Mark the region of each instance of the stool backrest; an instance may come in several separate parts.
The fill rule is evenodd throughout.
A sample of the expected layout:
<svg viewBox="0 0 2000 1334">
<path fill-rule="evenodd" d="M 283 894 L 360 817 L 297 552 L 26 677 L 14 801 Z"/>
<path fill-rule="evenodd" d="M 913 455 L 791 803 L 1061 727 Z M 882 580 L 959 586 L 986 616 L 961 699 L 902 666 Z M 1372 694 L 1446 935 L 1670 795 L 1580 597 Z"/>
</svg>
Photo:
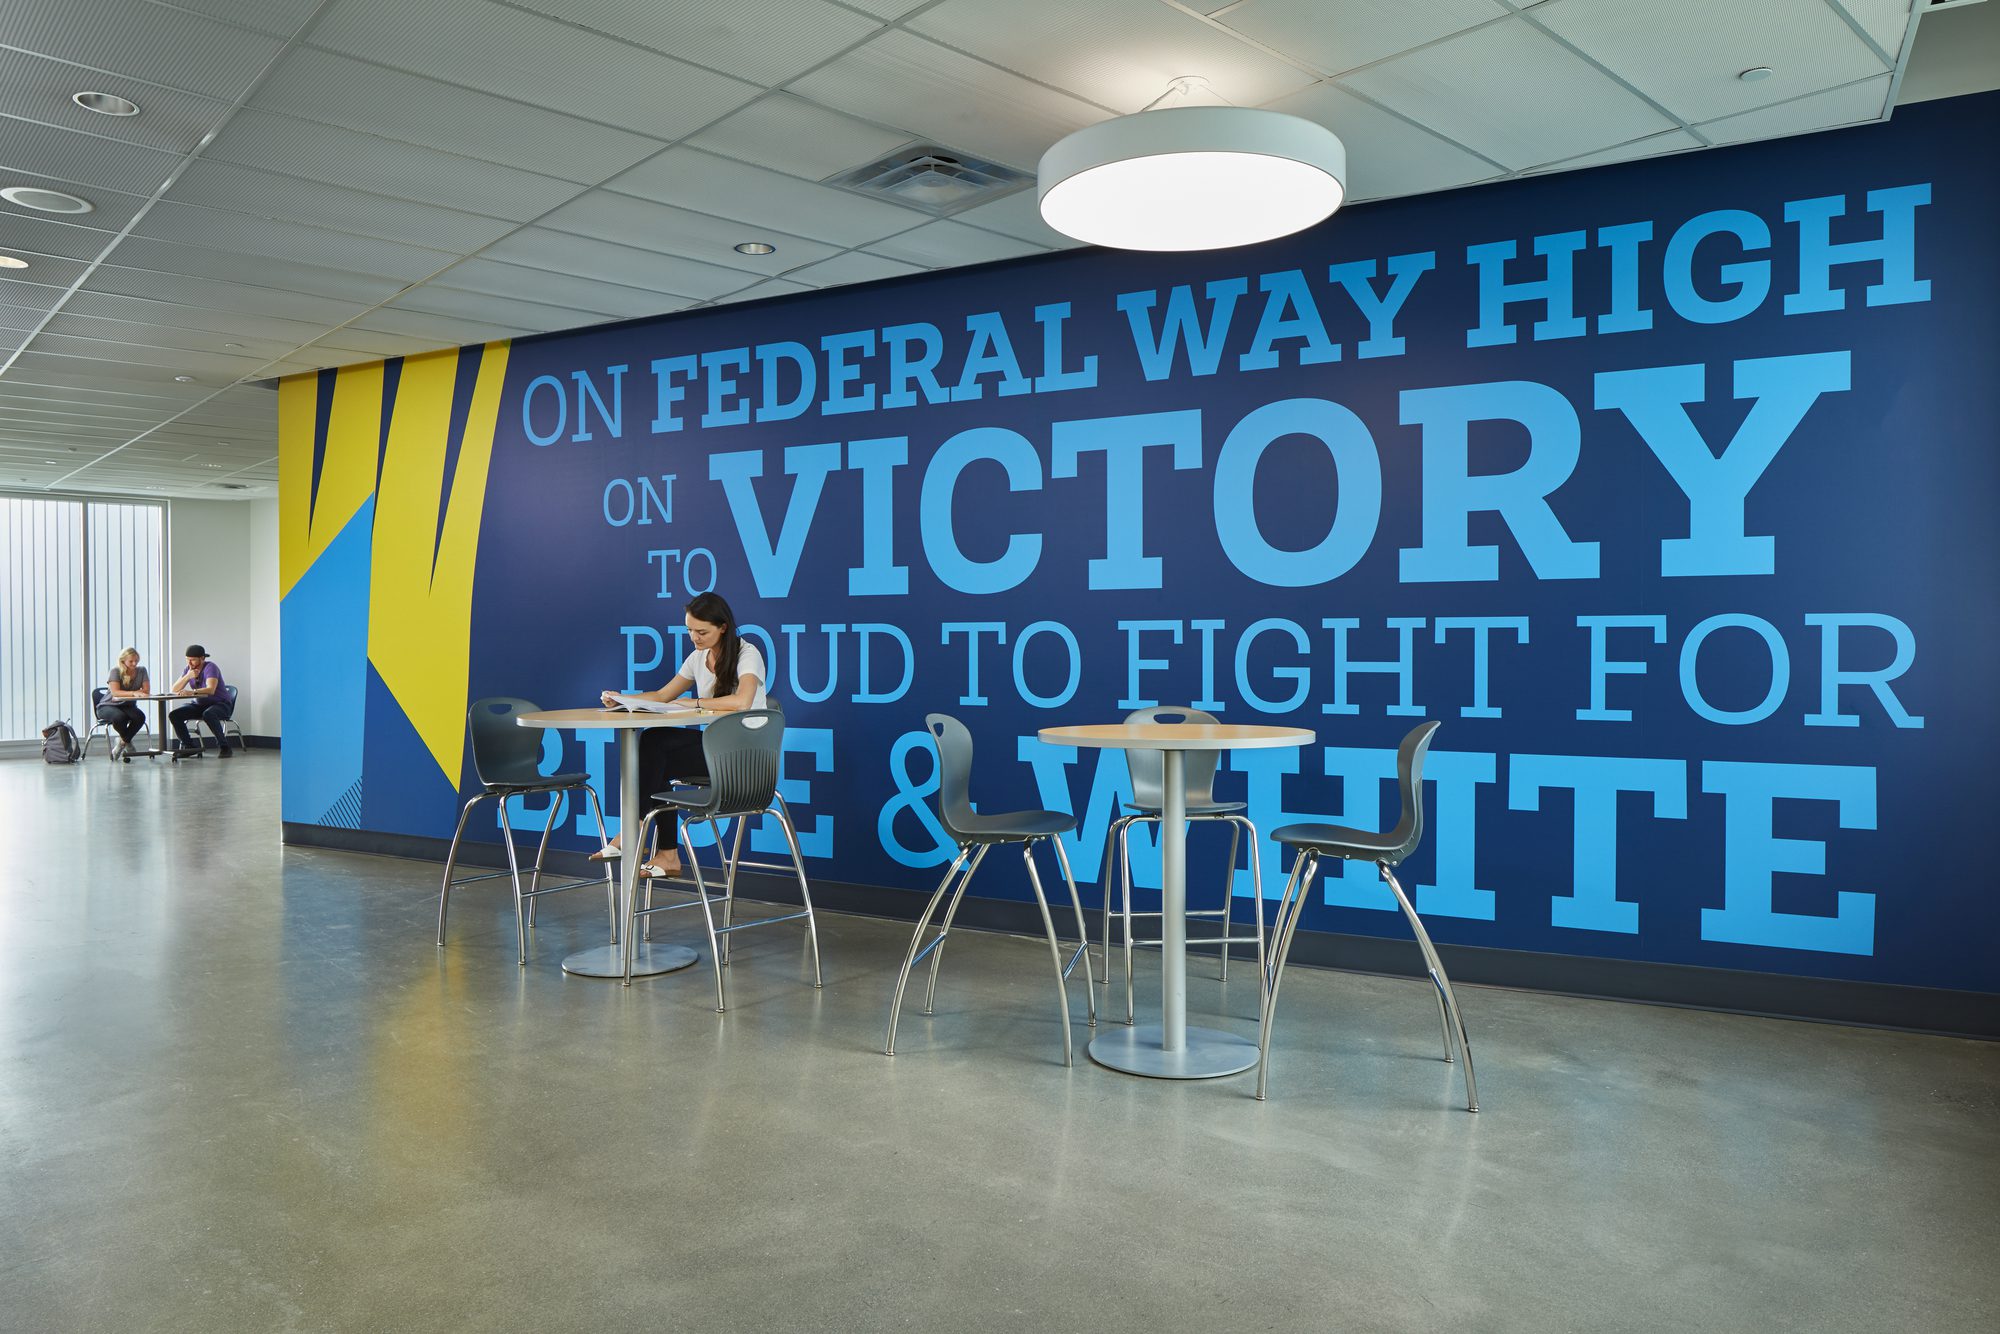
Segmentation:
<svg viewBox="0 0 2000 1334">
<path fill-rule="evenodd" d="M 1397 771 L 1401 808 L 1398 822 L 1391 834 L 1396 840 L 1396 850 L 1379 858 L 1389 864 L 1397 864 L 1420 845 L 1423 833 L 1423 765 L 1432 737 L 1441 724 L 1434 720 L 1421 723 L 1407 734 L 1398 746 Z"/>
<path fill-rule="evenodd" d="M 1161 809 L 1164 805 L 1164 758 L 1160 751 L 1127 750 L 1125 754 L 1132 782 L 1134 804 L 1149 809 Z M 1212 788 L 1221 753 L 1213 750 L 1184 753 L 1185 795 L 1190 802 L 1213 801 Z M 1218 720 L 1211 714 L 1188 707 L 1161 706 L 1133 711 L 1123 720 L 1128 724 L 1215 724 Z"/>
<path fill-rule="evenodd" d="M 730 713 L 708 724 L 702 739 L 712 798 L 705 814 L 722 817 L 766 811 L 774 803 L 782 752 L 782 741 L 785 725 L 783 715 L 779 710 L 765 709 Z"/>
<path fill-rule="evenodd" d="M 517 715 L 540 711 L 535 702 L 513 697 L 490 697 L 473 702 L 468 711 L 468 727 L 475 771 L 480 782 L 487 786 L 539 783 L 541 776 L 538 768 L 543 742 L 542 731 L 517 725 Z"/>
<path fill-rule="evenodd" d="M 958 719 L 945 714 L 929 714 L 925 720 L 936 751 L 938 766 L 938 810 L 941 822 L 948 833 L 956 837 L 969 825 L 974 814 L 969 794 L 974 749 L 971 734 Z"/>
</svg>

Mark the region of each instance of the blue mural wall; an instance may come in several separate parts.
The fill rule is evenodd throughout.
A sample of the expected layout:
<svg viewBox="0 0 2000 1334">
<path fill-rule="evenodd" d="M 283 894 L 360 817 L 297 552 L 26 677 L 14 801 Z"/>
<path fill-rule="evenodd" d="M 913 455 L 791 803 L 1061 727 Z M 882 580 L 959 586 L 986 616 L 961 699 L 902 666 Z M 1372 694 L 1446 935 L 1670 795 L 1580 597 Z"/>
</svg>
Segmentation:
<svg viewBox="0 0 2000 1334">
<path fill-rule="evenodd" d="M 977 737 L 980 805 L 1067 807 L 1082 819 L 1069 853 L 1093 900 L 1105 826 L 1129 784 L 1120 754 L 1050 748 L 1033 734 L 1163 701 L 1317 732 L 1310 749 L 1234 754 L 1217 784 L 1268 830 L 1294 819 L 1392 823 L 1394 745 L 1421 718 L 1443 721 L 1430 762 L 1431 831 L 1404 878 L 1441 942 L 1992 992 L 2000 911 L 1974 832 L 1995 807 L 1996 408 L 1995 97 L 1907 108 L 1891 124 L 1348 209 L 1311 232 L 1252 249 L 1190 257 L 1076 253 L 517 342 L 504 363 L 472 580 L 464 697 L 526 695 L 553 707 L 664 681 L 687 650 L 680 615 L 691 592 L 720 591 L 764 647 L 791 724 L 785 782 L 819 878 L 928 891 L 950 852 L 928 807 L 936 779 L 922 716 L 954 712 Z M 394 708 L 369 711 L 365 828 L 447 837 L 469 769 L 413 781 L 423 748 Z M 1328 879 L 1307 928 L 1400 936 L 1392 901 L 1369 873 Z M 548 767 L 588 767 L 616 799 L 613 738 L 586 731 L 549 738 Z M 1225 840 L 1196 833 L 1191 875 L 1219 880 Z M 1012 867 L 981 877 L 982 894 L 1026 896 Z M 287 727 L 287 786 L 316 760 Z M 1274 898 L 1285 866 L 1267 843 L 1264 892 Z M 1157 885 L 1157 853 L 1137 848 L 1139 883 Z M 584 847 L 584 818 L 569 811 L 564 838 Z"/>
</svg>

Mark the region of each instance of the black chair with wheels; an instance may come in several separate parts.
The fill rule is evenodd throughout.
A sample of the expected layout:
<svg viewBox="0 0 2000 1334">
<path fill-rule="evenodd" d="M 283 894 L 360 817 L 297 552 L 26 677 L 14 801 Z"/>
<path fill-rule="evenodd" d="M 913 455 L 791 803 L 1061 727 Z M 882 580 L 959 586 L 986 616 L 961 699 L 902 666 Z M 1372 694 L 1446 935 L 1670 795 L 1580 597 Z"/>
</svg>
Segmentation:
<svg viewBox="0 0 2000 1334">
<path fill-rule="evenodd" d="M 494 697 L 475 701 L 468 710 L 468 728 L 475 771 L 482 788 L 462 806 L 445 865 L 439 903 L 437 945 L 445 946 L 449 895 L 454 887 L 503 876 L 510 877 L 514 894 L 517 935 L 517 963 L 526 964 L 526 930 L 533 922 L 533 909 L 539 896 L 599 884 L 595 878 L 544 886 L 540 878 L 549 840 L 561 804 L 554 794 L 584 792 L 596 816 L 601 843 L 608 843 L 599 797 L 584 772 L 541 774 L 538 769 L 543 733 L 517 725 L 517 715 L 539 711 L 536 704 L 520 698 Z M 497 798 L 509 869 L 453 880 L 457 854 L 470 815 L 482 801 Z M 510 797 L 549 793 L 549 812 L 528 881 L 524 889 L 507 808 Z M 603 879 L 613 940 L 618 927 L 617 886 L 611 865 L 606 864 Z"/>
<path fill-rule="evenodd" d="M 1227 823 L 1232 831 L 1220 907 L 1186 911 L 1186 919 L 1219 920 L 1219 935 L 1187 937 L 1188 948 L 1216 946 L 1220 948 L 1220 980 L 1227 982 L 1230 945 L 1255 943 L 1260 980 L 1267 976 L 1258 830 L 1245 814 L 1246 802 L 1218 802 L 1212 792 L 1221 752 L 1193 750 L 1184 757 L 1187 820 Z M 1127 750 L 1125 754 L 1133 786 L 1133 799 L 1107 830 L 1103 880 L 1103 920 L 1104 970 L 1100 981 L 1109 983 L 1114 892 L 1116 885 L 1122 929 L 1128 1025 L 1135 1022 L 1132 946 L 1162 944 L 1160 937 L 1134 938 L 1133 919 L 1161 919 L 1162 912 L 1133 910 L 1129 836 L 1132 824 L 1160 822 L 1164 805 L 1164 759 L 1159 751 Z M 1239 839 L 1248 833 L 1252 879 L 1259 896 L 1253 907 L 1254 935 L 1233 935 L 1234 880 Z M 1215 724 L 1218 720 L 1203 710 L 1168 705 L 1138 710 L 1125 717 L 1126 724 Z M 1114 860 L 1120 872 L 1114 877 Z"/>
<path fill-rule="evenodd" d="M 656 914 L 699 905 L 704 914 L 716 976 L 718 1014 L 727 1010 L 724 944 L 733 932 L 804 918 L 812 953 L 815 989 L 823 985 L 814 911 L 796 832 L 776 790 L 781 761 L 784 720 L 781 711 L 765 709 L 730 713 L 708 724 L 701 737 L 709 781 L 680 786 L 652 797 L 663 805 L 647 812 L 640 824 L 634 845 L 646 848 L 662 810 L 670 808 L 680 815 L 679 836 L 697 897 L 687 902 L 652 906 L 649 887 L 646 906 L 629 905 L 623 928 L 624 984 L 631 984 L 637 921 Z M 797 876 L 803 910 L 735 923 L 732 906 L 737 872 L 741 862 L 736 855 L 722 855 L 723 840 L 716 821 L 737 820 L 737 852 L 747 819 L 768 814 L 776 817 L 789 846 L 792 864 L 789 869 Z M 687 829 L 694 820 L 707 824 L 722 858 L 724 923 L 718 928 L 705 874 Z"/>
<path fill-rule="evenodd" d="M 1275 951 L 1266 986 L 1260 1035 L 1256 1097 L 1262 1101 L 1266 1096 L 1272 1027 L 1283 971 L 1306 897 L 1321 858 L 1373 862 L 1410 924 L 1437 997 L 1444 1039 L 1444 1061 L 1454 1061 L 1454 1046 L 1460 1059 L 1469 1113 L 1478 1111 L 1473 1064 L 1461 1012 L 1442 962 L 1411 901 L 1391 870 L 1420 846 L 1423 833 L 1423 761 L 1439 722 L 1427 720 L 1408 733 L 1399 745 L 1396 767 L 1402 807 L 1396 827 L 1384 833 L 1328 824 L 1306 823 L 1285 826 L 1274 831 L 1274 840 L 1298 850 L 1273 925 Z"/>
<path fill-rule="evenodd" d="M 922 1013 L 931 1015 L 944 942 L 969 884 L 993 845 L 1020 843 L 1030 883 L 1039 908 L 1058 984 L 1065 1067 L 1073 1064 L 1073 1045 L 1066 978 L 1082 962 L 1089 1025 L 1095 1028 L 1097 1020 L 1089 963 L 1089 941 L 1075 880 L 1059 835 L 1076 828 L 1075 816 L 1055 811 L 1026 810 L 990 815 L 975 813 L 969 795 L 973 756 L 973 738 L 961 722 L 947 715 L 933 714 L 925 718 L 938 760 L 938 815 L 959 849 L 920 917 L 896 983 L 884 1046 L 884 1054 L 893 1056 L 901 1004 L 913 967 L 929 954 L 931 967 Z M 1075 952 L 1065 961 L 1033 857 L 1035 843 L 1050 842 L 1068 888 L 1080 941 Z M 950 898 L 935 936 L 926 944 L 923 939 L 947 894 Z"/>
</svg>

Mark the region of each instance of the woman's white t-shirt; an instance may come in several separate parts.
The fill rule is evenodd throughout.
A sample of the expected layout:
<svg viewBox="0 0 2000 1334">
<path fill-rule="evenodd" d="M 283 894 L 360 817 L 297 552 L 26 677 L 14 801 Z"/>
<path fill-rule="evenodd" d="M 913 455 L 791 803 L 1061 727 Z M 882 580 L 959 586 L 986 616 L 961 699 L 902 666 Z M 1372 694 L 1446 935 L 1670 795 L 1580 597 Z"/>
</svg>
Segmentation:
<svg viewBox="0 0 2000 1334">
<path fill-rule="evenodd" d="M 767 707 L 767 667 L 759 649 L 746 639 L 740 646 L 738 660 L 738 676 L 750 675 L 756 677 L 758 685 L 750 707 L 757 710 Z M 688 655 L 680 668 L 679 675 L 695 683 L 694 695 L 700 699 L 715 698 L 716 676 L 707 666 L 708 652 L 703 650 L 696 650 Z"/>
</svg>

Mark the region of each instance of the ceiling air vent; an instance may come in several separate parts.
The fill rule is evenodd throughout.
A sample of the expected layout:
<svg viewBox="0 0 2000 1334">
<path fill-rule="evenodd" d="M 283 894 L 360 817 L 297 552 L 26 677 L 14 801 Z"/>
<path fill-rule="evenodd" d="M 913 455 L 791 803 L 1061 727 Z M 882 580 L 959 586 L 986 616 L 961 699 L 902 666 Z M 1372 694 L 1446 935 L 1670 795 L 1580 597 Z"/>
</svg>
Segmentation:
<svg viewBox="0 0 2000 1334">
<path fill-rule="evenodd" d="M 216 482 L 208 484 L 217 489 L 237 491 L 249 489 L 249 484 L 229 482 Z"/>
<path fill-rule="evenodd" d="M 867 164 L 828 178 L 825 184 L 943 216 L 1010 194 L 1033 179 L 1028 173 L 936 145 L 914 143 Z"/>
</svg>

